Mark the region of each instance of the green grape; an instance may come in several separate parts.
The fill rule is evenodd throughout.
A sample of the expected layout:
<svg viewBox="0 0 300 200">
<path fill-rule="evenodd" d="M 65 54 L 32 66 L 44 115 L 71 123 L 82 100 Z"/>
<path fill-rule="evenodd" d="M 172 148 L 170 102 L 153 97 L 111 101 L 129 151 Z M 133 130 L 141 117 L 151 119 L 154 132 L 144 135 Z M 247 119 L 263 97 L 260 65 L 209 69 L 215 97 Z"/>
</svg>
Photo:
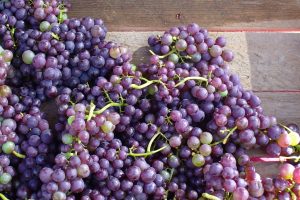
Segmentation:
<svg viewBox="0 0 300 200">
<path fill-rule="evenodd" d="M 115 126 L 111 123 L 113 122 L 107 121 L 101 126 L 102 131 L 105 133 L 109 133 L 113 131 L 114 127 Z"/>
<path fill-rule="evenodd" d="M 62 137 L 62 142 L 65 144 L 72 144 L 73 140 L 73 136 L 70 134 L 64 134 Z"/>
<path fill-rule="evenodd" d="M 290 132 L 288 135 L 291 141 L 290 145 L 293 146 L 294 146 L 298 145 L 300 141 L 300 137 L 298 133 L 294 132 Z"/>
<path fill-rule="evenodd" d="M 192 159 L 192 163 L 197 167 L 202 167 L 205 163 L 205 159 L 203 155 L 199 154 L 194 154 L 196 155 L 193 155 Z"/>
<path fill-rule="evenodd" d="M 9 183 L 10 182 L 12 178 L 10 174 L 6 173 L 3 173 L 0 177 L 0 184 L 4 184 L 4 185 Z"/>
<path fill-rule="evenodd" d="M 200 142 L 203 144 L 210 144 L 213 140 L 212 134 L 208 132 L 203 132 L 200 136 Z"/>
<path fill-rule="evenodd" d="M 179 58 L 176 54 L 175 54 L 171 54 L 168 56 L 168 60 L 176 64 L 177 62 L 178 64 Z"/>
<path fill-rule="evenodd" d="M 41 22 L 39 27 L 41 32 L 44 32 L 49 30 L 51 26 L 51 25 L 48 21 L 44 21 L 42 22 Z"/>
<path fill-rule="evenodd" d="M 22 59 L 25 64 L 32 64 L 33 59 L 35 55 L 34 52 L 30 51 L 32 50 L 27 50 L 25 51 L 24 51 L 22 55 Z"/>
<path fill-rule="evenodd" d="M 2 145 L 2 151 L 7 154 L 10 154 L 14 151 L 15 145 L 13 142 L 9 141 L 8 141 Z"/>
</svg>

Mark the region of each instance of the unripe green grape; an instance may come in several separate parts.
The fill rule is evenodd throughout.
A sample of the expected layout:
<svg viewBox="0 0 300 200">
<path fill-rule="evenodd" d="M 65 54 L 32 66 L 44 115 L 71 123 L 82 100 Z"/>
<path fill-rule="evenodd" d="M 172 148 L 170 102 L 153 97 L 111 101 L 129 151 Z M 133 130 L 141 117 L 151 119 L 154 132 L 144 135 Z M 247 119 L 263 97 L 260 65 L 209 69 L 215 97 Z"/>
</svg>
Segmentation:
<svg viewBox="0 0 300 200">
<path fill-rule="evenodd" d="M 73 136 L 70 134 L 64 134 L 62 137 L 62 142 L 65 144 L 72 144 L 73 140 Z"/>
<path fill-rule="evenodd" d="M 51 25 L 48 21 L 44 21 L 42 22 L 41 22 L 39 27 L 41 32 L 44 32 L 49 30 L 51 26 Z"/>
<path fill-rule="evenodd" d="M 2 185 L 8 184 L 11 180 L 12 179 L 11 175 L 7 173 L 3 173 L 0 177 L 0 184 L 4 184 Z"/>
<path fill-rule="evenodd" d="M 22 59 L 25 64 L 32 64 L 33 59 L 35 56 L 34 52 L 30 51 L 32 50 L 27 50 L 25 51 L 24 51 L 22 55 Z"/>
<path fill-rule="evenodd" d="M 192 163 L 197 167 L 201 167 L 205 164 L 205 160 L 204 156 L 203 156 L 200 154 L 196 154 L 194 155 L 193 155 L 192 159 Z"/>
<path fill-rule="evenodd" d="M 9 141 L 8 141 L 2 145 L 2 151 L 7 154 L 10 154 L 14 151 L 15 145 L 13 142 Z"/>
<path fill-rule="evenodd" d="M 176 64 L 177 62 L 178 64 L 179 58 L 176 54 L 172 54 L 168 56 L 168 60 Z"/>
</svg>

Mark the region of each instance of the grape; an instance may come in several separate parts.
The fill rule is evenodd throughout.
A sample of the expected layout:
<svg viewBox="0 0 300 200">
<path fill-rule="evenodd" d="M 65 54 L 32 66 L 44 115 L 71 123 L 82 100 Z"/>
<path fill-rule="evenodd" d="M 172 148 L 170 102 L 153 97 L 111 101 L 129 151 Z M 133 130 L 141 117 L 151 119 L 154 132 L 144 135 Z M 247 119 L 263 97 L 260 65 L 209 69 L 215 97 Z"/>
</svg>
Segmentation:
<svg viewBox="0 0 300 200">
<path fill-rule="evenodd" d="M 220 46 L 216 45 L 213 45 L 209 50 L 210 53 L 212 57 L 217 57 L 221 55 L 222 54 L 222 50 Z"/>
<path fill-rule="evenodd" d="M 279 169 L 279 173 L 281 177 L 287 180 L 290 180 L 288 179 L 292 180 L 293 176 L 293 171 L 294 173 L 295 168 L 294 166 L 288 163 L 285 163 L 281 165 Z"/>
<path fill-rule="evenodd" d="M 247 200 L 249 198 L 249 194 L 247 190 L 245 188 L 239 187 L 233 192 L 233 199 L 236 200 Z"/>
<path fill-rule="evenodd" d="M 289 135 L 285 133 L 284 133 L 280 135 L 277 141 L 278 145 L 281 147 L 288 147 L 291 143 L 291 139 Z"/>
<path fill-rule="evenodd" d="M 192 136 L 188 139 L 187 143 L 188 147 L 192 149 L 197 149 L 200 145 L 200 141 L 197 137 L 193 136 Z"/>
<path fill-rule="evenodd" d="M 175 148 L 180 146 L 181 145 L 181 141 L 180 137 L 176 136 L 174 136 L 170 138 L 169 142 L 171 147 Z"/>
<path fill-rule="evenodd" d="M 211 134 L 212 133 L 207 132 L 203 132 L 200 136 L 200 139 L 201 143 L 206 144 L 210 144 L 212 142 L 213 138 Z"/>
<path fill-rule="evenodd" d="M 293 173 L 293 180 L 297 183 L 299 184 L 300 182 L 300 168 L 299 167 L 295 168 L 295 169 Z"/>
<path fill-rule="evenodd" d="M 187 44 L 185 40 L 181 39 L 179 39 L 176 43 L 176 49 L 179 51 L 183 51 L 187 48 Z"/>
<path fill-rule="evenodd" d="M 12 178 L 10 174 L 6 173 L 3 173 L 0 177 L 0 184 L 4 184 L 4 185 L 9 183 L 10 182 Z"/>
<path fill-rule="evenodd" d="M 194 156 L 193 154 L 192 160 L 193 164 L 197 167 L 200 167 L 204 165 L 205 164 L 205 160 L 203 156 L 200 154 L 195 154 Z"/>
<path fill-rule="evenodd" d="M 209 156 L 210 155 L 212 150 L 211 148 L 212 147 L 207 144 L 204 144 L 200 146 L 199 151 L 201 155 L 205 156 Z"/>
<path fill-rule="evenodd" d="M 42 22 L 41 22 L 39 27 L 40 29 L 40 31 L 44 32 L 49 30 L 51 25 L 48 21 L 44 21 Z"/>
<path fill-rule="evenodd" d="M 295 146 L 299 144 L 300 142 L 300 135 L 298 133 L 294 132 L 290 132 L 288 135 L 291 141 L 290 144 L 291 146 Z"/>
</svg>

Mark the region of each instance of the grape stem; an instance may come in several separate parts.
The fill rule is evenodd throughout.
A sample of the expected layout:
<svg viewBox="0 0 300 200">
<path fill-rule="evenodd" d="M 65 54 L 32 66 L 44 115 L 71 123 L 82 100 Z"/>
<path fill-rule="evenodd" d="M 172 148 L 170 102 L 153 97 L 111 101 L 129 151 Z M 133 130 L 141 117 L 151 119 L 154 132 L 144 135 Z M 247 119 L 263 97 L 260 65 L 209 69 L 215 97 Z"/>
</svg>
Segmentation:
<svg viewBox="0 0 300 200">
<path fill-rule="evenodd" d="M 278 157 L 251 157 L 250 160 L 254 162 L 285 162 L 289 160 L 295 160 L 293 161 L 298 162 L 300 160 L 300 156 L 294 156 L 288 157 L 280 156 Z"/>
<path fill-rule="evenodd" d="M 198 80 L 206 82 L 208 81 L 208 79 L 201 77 L 187 77 L 185 78 L 176 84 L 175 87 L 177 87 L 185 83 L 186 81 L 191 80 Z"/>
<path fill-rule="evenodd" d="M 288 133 L 298 133 L 292 130 L 286 126 L 280 123 L 279 124 L 279 125 L 286 129 L 288 131 L 290 132 Z"/>
<path fill-rule="evenodd" d="M 59 40 L 60 39 L 58 35 L 52 32 L 51 35 L 54 39 Z"/>
<path fill-rule="evenodd" d="M 157 56 L 161 59 L 162 59 L 176 52 L 176 49 L 172 49 L 174 50 L 168 52 L 167 54 L 161 56 Z M 157 55 L 151 50 L 148 51 L 153 55 Z"/>
<path fill-rule="evenodd" d="M 135 153 L 131 152 L 131 149 L 130 152 L 129 151 L 128 155 L 131 156 L 135 157 L 146 156 L 144 157 L 152 155 L 161 151 L 167 147 L 168 146 L 164 146 L 156 150 L 148 152 L 142 153 Z"/>
<path fill-rule="evenodd" d="M 235 127 L 230 130 L 230 131 L 223 140 L 221 140 L 212 144 L 211 146 L 214 146 L 220 144 L 220 143 L 225 144 L 226 144 L 229 138 L 237 128 L 238 127 Z"/>
<path fill-rule="evenodd" d="M 3 200 L 8 200 L 10 199 L 6 198 L 4 194 L 0 193 L 0 198 Z"/>
<path fill-rule="evenodd" d="M 15 151 L 12 151 L 12 152 L 16 157 L 21 158 L 22 158 L 22 159 L 26 157 L 26 156 Z"/>
<path fill-rule="evenodd" d="M 203 197 L 207 199 L 214 200 L 221 200 L 221 199 L 213 195 L 207 193 L 203 193 L 202 196 Z"/>
<path fill-rule="evenodd" d="M 158 130 L 156 134 L 152 137 L 148 144 L 147 148 L 147 152 L 151 152 L 151 148 L 154 141 L 160 134 L 163 134 L 160 132 L 160 128 L 158 128 Z"/>
<path fill-rule="evenodd" d="M 92 116 L 93 118 L 94 111 L 96 107 L 94 103 L 91 103 L 88 116 L 87 117 L 87 121 L 91 120 Z"/>
<path fill-rule="evenodd" d="M 158 80 L 147 80 L 146 83 L 145 83 L 141 85 L 131 84 L 130 87 L 134 89 L 142 89 L 149 86 L 150 85 L 155 83 L 159 83 L 164 85 L 164 83 L 162 81 Z"/>
<path fill-rule="evenodd" d="M 106 110 L 111 107 L 116 107 L 124 105 L 125 104 L 120 103 L 112 102 L 103 107 L 99 110 L 93 112 L 93 114 L 97 114 L 95 115 L 101 114 Z"/>
</svg>

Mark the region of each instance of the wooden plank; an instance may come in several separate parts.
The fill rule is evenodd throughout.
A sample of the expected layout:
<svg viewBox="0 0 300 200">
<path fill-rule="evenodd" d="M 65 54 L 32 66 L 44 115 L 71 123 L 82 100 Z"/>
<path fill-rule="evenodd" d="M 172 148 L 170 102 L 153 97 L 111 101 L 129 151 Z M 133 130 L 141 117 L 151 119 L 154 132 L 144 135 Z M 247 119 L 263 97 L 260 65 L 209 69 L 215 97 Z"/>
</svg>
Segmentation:
<svg viewBox="0 0 300 200">
<path fill-rule="evenodd" d="M 251 79 L 253 90 L 300 90 L 300 53 L 300 34 L 294 33 L 247 33 L 246 36 L 251 73 Z"/>
<path fill-rule="evenodd" d="M 284 123 L 295 123 L 299 125 L 300 125 L 300 114 L 299 116 L 300 110 L 300 93 L 274 92 L 257 92 L 256 94 L 260 97 L 262 102 L 262 106 L 264 109 L 266 114 L 275 116 L 277 117 L 279 122 Z"/>
<path fill-rule="evenodd" d="M 73 0 L 70 15 L 72 17 L 80 17 L 89 16 L 102 18 L 108 27 L 110 31 L 128 31 L 137 30 L 141 31 L 164 30 L 179 24 L 186 24 L 192 22 L 196 22 L 209 29 L 219 29 L 219 30 L 248 28 L 255 29 L 273 29 L 300 28 L 300 4 L 298 0 L 278 1 L 280 0 L 246 0 L 216 1 L 204 0 L 200 1 L 196 0 L 185 1 L 177 0 L 166 0 L 162 1 L 158 0 L 147 1 L 135 0 L 112 0 L 108 1 L 104 0 Z"/>
</svg>

